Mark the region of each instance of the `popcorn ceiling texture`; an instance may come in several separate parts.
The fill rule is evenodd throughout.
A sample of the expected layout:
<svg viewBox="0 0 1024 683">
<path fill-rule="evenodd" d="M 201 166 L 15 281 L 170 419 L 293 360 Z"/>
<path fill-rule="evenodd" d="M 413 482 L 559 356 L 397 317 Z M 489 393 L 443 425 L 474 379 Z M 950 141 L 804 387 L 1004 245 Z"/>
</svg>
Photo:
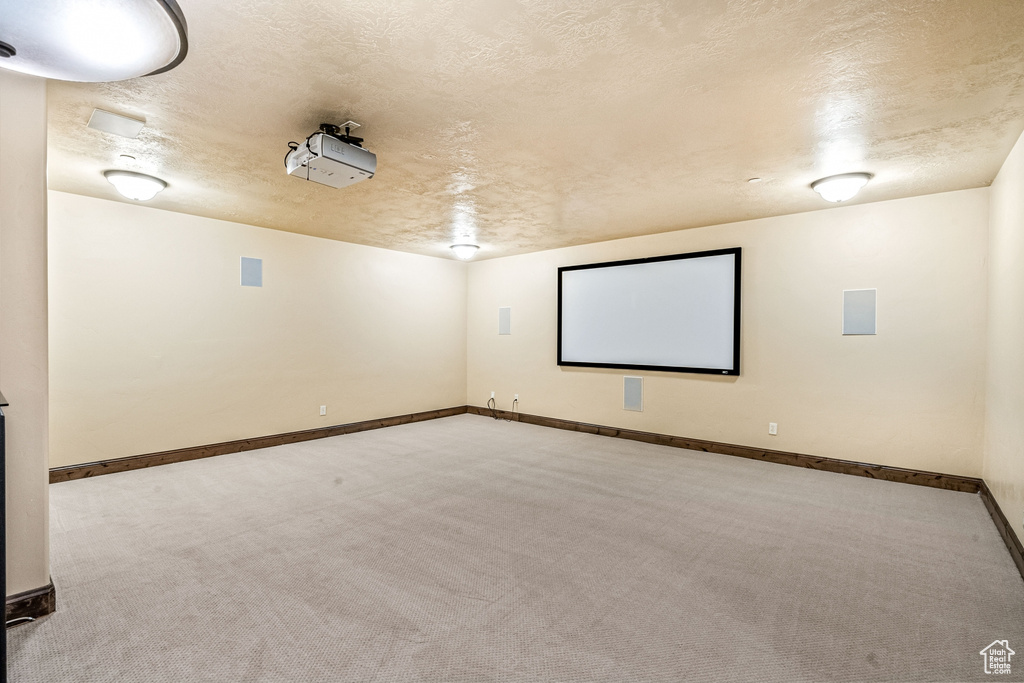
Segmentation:
<svg viewBox="0 0 1024 683">
<path fill-rule="evenodd" d="M 158 175 L 171 185 L 152 206 L 351 242 L 437 255 L 462 236 L 480 242 L 482 258 L 826 207 L 807 185 L 817 177 L 859 169 L 878 176 L 855 201 L 870 201 L 974 187 L 990 184 L 1024 124 L 1024 4 L 1016 0 L 742 0 L 659 2 L 637 0 L 313 1 L 181 1 L 190 26 L 190 52 L 184 64 L 167 74 L 112 84 L 49 83 L 51 189 L 117 199 L 100 172 L 117 166 Z M 340 123 L 349 118 L 360 122 L 367 147 L 380 156 L 377 177 L 341 191 L 286 177 L 282 161 L 288 140 L 301 140 L 323 121 Z M 146 119 L 147 127 L 136 141 L 85 128 L 93 106 Z"/>
</svg>

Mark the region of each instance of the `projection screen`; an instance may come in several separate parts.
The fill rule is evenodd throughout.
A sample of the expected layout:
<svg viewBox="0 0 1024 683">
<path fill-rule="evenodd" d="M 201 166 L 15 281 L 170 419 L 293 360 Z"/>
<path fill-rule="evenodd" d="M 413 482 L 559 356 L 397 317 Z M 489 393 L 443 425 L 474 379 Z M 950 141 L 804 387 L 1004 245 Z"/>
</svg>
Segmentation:
<svg viewBox="0 0 1024 683">
<path fill-rule="evenodd" d="M 562 267 L 558 269 L 558 364 L 564 366 L 598 367 L 734 375 L 739 375 L 741 247 L 624 261 Z"/>
</svg>

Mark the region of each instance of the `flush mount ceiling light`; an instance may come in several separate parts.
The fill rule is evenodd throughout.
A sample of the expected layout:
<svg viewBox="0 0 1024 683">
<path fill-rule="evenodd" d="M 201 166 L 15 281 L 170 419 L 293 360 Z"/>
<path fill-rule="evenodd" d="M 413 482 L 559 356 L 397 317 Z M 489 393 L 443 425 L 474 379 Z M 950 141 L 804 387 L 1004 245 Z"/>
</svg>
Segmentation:
<svg viewBox="0 0 1024 683">
<path fill-rule="evenodd" d="M 177 66 L 185 57 L 188 47 L 186 21 L 175 0 L 7 0 L 0 5 L 0 67 L 32 75 L 59 80 L 87 82 L 108 82 L 161 73 Z"/>
<path fill-rule="evenodd" d="M 811 188 L 827 201 L 832 202 L 840 202 L 848 200 L 855 196 L 867 183 L 873 176 L 868 173 L 847 173 L 819 179 L 811 184 Z"/>
<path fill-rule="evenodd" d="M 164 181 L 154 177 L 139 173 L 119 170 L 109 170 L 104 172 L 104 176 L 123 197 L 137 201 L 148 201 L 167 186 Z"/>
<path fill-rule="evenodd" d="M 456 257 L 462 260 L 469 260 L 475 255 L 479 248 L 477 245 L 471 244 L 457 244 L 450 247 Z"/>
</svg>

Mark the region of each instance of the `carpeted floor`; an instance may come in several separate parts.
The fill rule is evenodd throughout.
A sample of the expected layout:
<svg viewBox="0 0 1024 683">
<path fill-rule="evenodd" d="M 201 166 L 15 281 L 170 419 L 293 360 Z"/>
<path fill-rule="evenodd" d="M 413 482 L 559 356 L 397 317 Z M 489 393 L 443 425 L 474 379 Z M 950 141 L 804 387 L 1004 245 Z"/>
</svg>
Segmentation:
<svg viewBox="0 0 1024 683">
<path fill-rule="evenodd" d="M 821 472 L 464 415 L 456 417 L 51 486 L 52 572 L 59 602 L 56 615 L 9 631 L 10 680 L 16 683 L 98 682 L 581 681 L 721 681 L 986 680 L 979 650 L 999 638 L 1021 653 L 1008 680 L 1024 680 L 1024 585 L 978 496 Z"/>
</svg>

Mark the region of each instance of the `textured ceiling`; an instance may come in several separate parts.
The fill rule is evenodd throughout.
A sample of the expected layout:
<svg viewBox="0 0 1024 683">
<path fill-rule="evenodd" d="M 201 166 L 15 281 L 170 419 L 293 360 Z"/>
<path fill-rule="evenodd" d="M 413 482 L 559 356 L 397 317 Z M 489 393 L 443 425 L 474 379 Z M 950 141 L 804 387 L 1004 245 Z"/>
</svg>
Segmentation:
<svg viewBox="0 0 1024 683">
<path fill-rule="evenodd" d="M 827 207 L 807 185 L 820 176 L 864 170 L 876 176 L 854 203 L 988 185 L 1024 126 L 1024 3 L 1019 0 L 475 0 L 179 0 L 189 22 L 190 50 L 185 63 L 167 74 L 110 84 L 49 83 L 51 188 L 112 199 L 119 198 L 100 173 L 107 168 L 125 168 L 160 176 L 170 184 L 152 206 L 352 242 L 439 256 L 464 235 L 481 245 L 481 258 Z M 302 140 L 323 122 L 339 122 L 357 120 L 367 148 L 379 155 L 376 178 L 339 190 L 288 177 L 282 166 L 288 140 Z M 147 120 L 138 139 L 126 139 L 85 128 L 94 106 Z"/>
</svg>

